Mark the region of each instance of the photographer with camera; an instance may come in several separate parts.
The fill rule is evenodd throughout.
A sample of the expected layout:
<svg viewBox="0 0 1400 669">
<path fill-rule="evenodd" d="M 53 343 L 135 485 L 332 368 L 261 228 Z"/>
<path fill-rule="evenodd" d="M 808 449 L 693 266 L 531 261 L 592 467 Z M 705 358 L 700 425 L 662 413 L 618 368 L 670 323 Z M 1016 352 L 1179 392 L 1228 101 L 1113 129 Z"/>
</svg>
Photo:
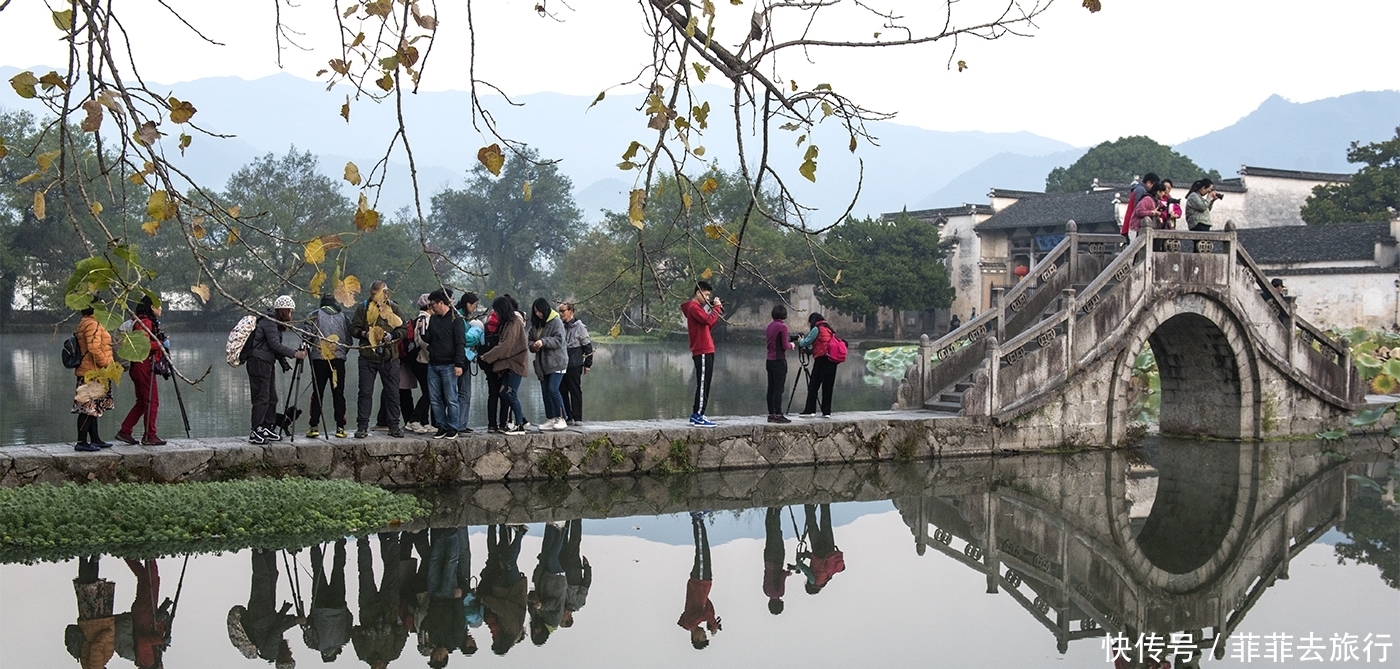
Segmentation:
<svg viewBox="0 0 1400 669">
<path fill-rule="evenodd" d="M 782 390 L 786 381 L 787 367 L 786 352 L 794 348 L 799 336 L 790 334 L 785 323 L 788 313 L 785 305 L 777 304 L 772 309 L 771 314 L 772 320 L 766 329 L 765 335 L 767 352 L 765 367 L 767 372 L 767 391 L 766 395 L 768 414 L 767 420 L 771 423 L 788 423 L 792 422 L 784 414 L 782 406 Z"/>
<path fill-rule="evenodd" d="M 400 439 L 404 434 L 399 426 L 400 410 L 398 387 L 400 373 L 397 341 L 405 337 L 407 328 L 398 306 L 389 299 L 391 293 L 383 280 L 376 280 L 371 285 L 371 297 L 358 306 L 350 324 L 350 334 L 360 340 L 358 368 L 357 429 L 354 438 L 366 438 L 369 434 L 369 422 L 373 414 L 373 394 L 375 378 L 379 378 L 381 385 L 381 403 L 387 407 L 388 435 Z"/>
<path fill-rule="evenodd" d="M 116 436 L 118 440 L 128 444 L 138 444 L 133 432 L 137 423 L 144 420 L 144 432 L 139 443 L 150 446 L 159 446 L 168 443 L 157 435 L 157 419 L 159 404 L 159 394 L 156 375 L 169 379 L 170 371 L 163 344 L 167 337 L 159 327 L 160 307 L 155 306 L 150 296 L 145 296 L 135 308 L 131 331 L 147 333 L 149 341 L 149 354 L 144 360 L 131 363 L 129 370 L 135 389 L 135 403 L 123 421 Z"/>
<path fill-rule="evenodd" d="M 723 313 L 722 301 L 713 295 L 713 287 L 707 281 L 697 281 L 692 298 L 682 303 L 681 309 L 686 321 L 690 349 L 694 363 L 696 388 L 693 409 L 689 422 L 693 427 L 715 427 L 716 423 L 707 418 L 706 413 L 713 370 L 715 348 L 711 332 Z"/>
<path fill-rule="evenodd" d="M 304 359 L 307 355 L 305 348 L 291 349 L 281 341 L 295 305 L 292 296 L 282 295 L 274 300 L 273 309 L 265 316 L 258 318 L 253 332 L 244 347 L 251 399 L 251 428 L 248 442 L 256 444 L 264 444 L 270 441 L 280 441 L 281 437 L 276 430 L 278 396 L 275 386 L 274 362 L 279 363 L 285 373 L 289 368 L 286 358 Z"/>
<path fill-rule="evenodd" d="M 823 418 L 831 418 L 832 395 L 838 364 L 828 357 L 828 350 L 834 335 L 821 313 L 812 312 L 808 319 L 811 330 L 796 345 L 810 352 L 814 360 L 805 405 L 800 417 L 815 417 L 817 406 L 818 392 L 821 396 L 820 408 Z"/>
<path fill-rule="evenodd" d="M 1192 184 L 1185 201 L 1185 215 L 1188 229 L 1192 231 L 1208 231 L 1212 230 L 1211 211 L 1216 201 L 1223 199 L 1223 195 L 1214 190 L 1213 180 L 1203 177 Z"/>
</svg>

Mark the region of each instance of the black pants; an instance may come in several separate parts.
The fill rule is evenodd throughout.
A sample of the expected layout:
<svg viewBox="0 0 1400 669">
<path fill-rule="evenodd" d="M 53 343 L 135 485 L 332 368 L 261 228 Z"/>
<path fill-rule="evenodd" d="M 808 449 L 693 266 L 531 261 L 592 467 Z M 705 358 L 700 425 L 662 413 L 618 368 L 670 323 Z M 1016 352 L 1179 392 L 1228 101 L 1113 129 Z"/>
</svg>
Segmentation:
<svg viewBox="0 0 1400 669">
<path fill-rule="evenodd" d="M 580 365 L 567 368 L 560 386 L 560 390 L 563 400 L 564 415 L 568 420 L 583 421 L 581 385 L 584 367 Z"/>
<path fill-rule="evenodd" d="M 371 550 L 369 537 L 361 537 L 357 540 L 358 594 L 360 624 L 367 628 L 378 626 L 391 627 L 397 624 L 399 609 L 400 586 L 398 565 L 400 549 L 398 532 L 379 533 L 380 551 L 383 572 L 377 589 L 375 583 Z"/>
<path fill-rule="evenodd" d="M 346 564 L 346 546 L 344 538 L 335 542 L 332 569 L 328 578 L 323 565 L 324 558 L 322 546 L 318 545 L 311 546 L 311 553 L 313 572 L 312 608 L 338 609 L 346 606 L 345 568 Z"/>
<path fill-rule="evenodd" d="M 251 397 L 251 431 L 261 427 L 274 430 L 277 411 L 278 396 L 275 385 L 276 379 L 274 362 L 262 360 L 258 358 L 249 358 L 246 363 Z"/>
<path fill-rule="evenodd" d="M 102 443 L 99 433 L 98 426 L 99 417 L 80 413 L 77 416 L 76 423 L 79 443 Z"/>
<path fill-rule="evenodd" d="M 409 368 L 416 380 L 420 394 L 419 400 L 413 405 L 401 404 L 406 422 L 414 421 L 427 426 L 431 421 L 430 408 L 430 399 L 428 391 L 427 364 L 418 362 L 414 359 L 409 359 L 403 364 L 408 364 Z"/>
<path fill-rule="evenodd" d="M 704 415 L 708 407 L 710 396 L 710 388 L 713 375 L 714 353 L 693 355 L 696 388 L 693 409 L 693 414 Z"/>
<path fill-rule="evenodd" d="M 359 380 L 358 378 L 357 424 L 359 431 L 367 431 L 373 409 L 373 390 L 376 377 L 381 381 L 381 405 L 387 407 L 387 424 L 391 429 L 399 426 L 400 410 L 398 389 L 399 371 L 399 360 L 393 359 L 386 362 L 376 362 L 365 359 L 362 355 L 358 361 Z"/>
<path fill-rule="evenodd" d="M 559 559 L 566 575 L 566 582 L 570 585 L 585 585 L 585 574 L 581 552 L 581 542 L 582 536 L 581 519 L 575 519 L 568 522 L 564 530 L 564 545 Z"/>
<path fill-rule="evenodd" d="M 767 404 L 767 414 L 772 415 L 784 414 L 782 403 L 784 386 L 786 382 L 787 366 L 786 360 L 767 360 L 765 366 L 767 373 L 767 390 L 766 394 Z"/>
<path fill-rule="evenodd" d="M 836 551 L 830 515 L 830 504 L 815 505 L 807 504 L 804 509 L 806 532 L 811 542 L 813 556 L 824 557 L 830 555 Z"/>
<path fill-rule="evenodd" d="M 488 428 L 495 428 L 503 429 L 510 420 L 510 412 L 509 403 L 502 400 L 501 391 L 505 380 L 503 374 L 483 369 L 488 390 L 487 407 Z"/>
<path fill-rule="evenodd" d="M 312 360 L 313 385 L 310 406 L 310 425 L 313 429 L 319 425 L 322 414 L 322 400 L 327 385 L 329 382 L 334 413 L 333 418 L 337 427 L 344 427 L 347 423 L 345 389 L 346 370 L 345 359 L 338 358 L 331 360 Z"/>
<path fill-rule="evenodd" d="M 816 413 L 818 391 L 821 395 L 821 414 L 826 415 L 831 415 L 832 394 L 837 368 L 837 363 L 831 362 L 827 356 L 823 355 L 814 359 L 805 405 L 803 413 L 812 414 Z"/>
<path fill-rule="evenodd" d="M 783 540 L 781 508 L 770 507 L 766 509 L 765 520 L 765 544 L 763 554 L 764 562 L 782 565 L 785 560 L 785 548 Z"/>
<path fill-rule="evenodd" d="M 708 581 L 713 579 L 712 574 L 710 550 L 704 517 L 692 517 L 692 524 L 695 546 L 695 552 L 693 566 L 690 577 L 697 580 Z"/>
</svg>

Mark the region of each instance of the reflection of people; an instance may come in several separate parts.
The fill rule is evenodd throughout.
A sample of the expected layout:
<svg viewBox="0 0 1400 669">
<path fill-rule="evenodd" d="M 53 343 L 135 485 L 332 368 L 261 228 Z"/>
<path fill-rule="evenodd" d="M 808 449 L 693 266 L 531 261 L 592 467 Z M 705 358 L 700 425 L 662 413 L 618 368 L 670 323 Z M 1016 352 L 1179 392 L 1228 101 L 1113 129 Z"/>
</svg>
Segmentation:
<svg viewBox="0 0 1400 669">
<path fill-rule="evenodd" d="M 691 512 L 695 552 L 693 566 L 686 588 L 685 608 L 678 622 L 679 626 L 690 632 L 692 646 L 698 650 L 706 648 L 711 641 L 706 634 L 713 635 L 722 630 L 721 621 L 709 596 L 712 584 L 712 574 L 710 550 L 704 516 L 701 512 Z"/>
<path fill-rule="evenodd" d="M 765 545 L 763 555 L 764 563 L 763 592 L 768 598 L 768 610 L 774 615 L 781 614 L 784 608 L 785 580 L 791 572 L 785 568 L 785 551 L 781 523 L 781 508 L 771 507 L 766 510 L 765 523 Z"/>
<path fill-rule="evenodd" d="M 415 633 L 419 631 L 420 625 L 426 615 L 428 599 L 428 575 L 431 551 L 429 529 L 425 529 L 414 532 L 403 532 L 400 539 L 399 572 L 400 591 L 399 616 L 404 623 L 408 632 Z M 415 560 L 413 555 L 416 549 L 418 556 Z"/>
<path fill-rule="evenodd" d="M 113 656 L 115 649 L 115 618 L 113 614 L 115 594 L 115 584 L 110 580 L 99 578 L 99 556 L 94 556 L 78 558 L 78 575 L 73 581 L 77 604 L 77 623 L 68 627 L 65 632 L 65 644 L 83 669 L 103 669 Z"/>
<path fill-rule="evenodd" d="M 428 665 L 435 668 L 446 667 L 451 650 L 461 648 L 465 655 L 475 651 L 475 644 L 467 632 L 463 598 L 470 589 L 471 559 L 467 527 L 454 528 L 435 528 L 431 530 L 431 549 L 427 580 L 429 600 L 428 611 L 422 626 L 426 636 L 426 645 L 431 648 Z"/>
<path fill-rule="evenodd" d="M 332 569 L 329 577 L 325 574 L 323 549 L 319 544 L 310 548 L 313 571 L 313 593 L 308 622 L 303 625 L 303 639 L 308 648 L 319 652 L 324 662 L 334 661 L 350 638 L 353 617 L 347 605 L 345 584 L 346 542 L 343 538 L 335 542 Z"/>
<path fill-rule="evenodd" d="M 492 636 L 492 651 L 502 656 L 524 638 L 528 583 L 518 567 L 518 560 L 521 544 L 526 528 L 522 525 L 493 525 L 488 527 L 487 543 L 488 555 L 478 588 L 484 611 L 484 617 Z"/>
<path fill-rule="evenodd" d="M 408 635 L 398 616 L 399 592 L 399 536 L 397 532 L 386 532 L 378 534 L 383 572 L 380 583 L 376 588 L 369 537 L 358 538 L 357 547 L 359 625 L 351 629 L 351 641 L 358 658 L 374 669 L 382 669 L 400 656 Z"/>
<path fill-rule="evenodd" d="M 564 547 L 565 537 L 562 527 L 563 523 L 546 523 L 542 547 L 532 577 L 536 588 L 529 594 L 530 632 L 532 642 L 538 646 L 544 644 L 555 629 L 560 626 L 565 606 L 567 579 L 560 557 Z"/>
<path fill-rule="evenodd" d="M 243 616 L 243 626 L 249 638 L 257 648 L 258 656 L 277 665 L 281 669 L 295 666 L 289 646 L 283 636 L 285 631 L 295 625 L 306 621 L 289 614 L 292 604 L 284 601 L 279 610 L 275 607 L 278 572 L 276 550 L 252 549 L 252 579 L 247 609 Z"/>
<path fill-rule="evenodd" d="M 131 608 L 132 634 L 137 668 L 148 669 L 161 666 L 168 618 L 168 604 L 162 606 L 158 612 L 156 603 L 159 597 L 160 580 L 156 560 L 142 561 L 127 559 L 127 564 L 137 579 L 136 595 Z"/>
<path fill-rule="evenodd" d="M 564 602 L 564 610 L 561 618 L 560 627 L 571 627 L 573 623 L 573 613 L 580 610 L 586 603 L 592 577 L 592 569 L 586 556 L 581 556 L 582 519 L 574 519 L 568 523 L 565 529 L 565 538 L 564 547 L 560 557 L 560 561 L 566 575 L 567 585 Z"/>
<path fill-rule="evenodd" d="M 821 504 L 819 511 L 816 505 L 804 505 L 805 523 L 805 531 L 811 539 L 811 552 L 799 552 L 796 568 L 804 573 L 807 578 L 805 589 L 810 594 L 816 594 L 821 591 L 835 574 L 845 571 L 844 554 L 836 547 L 831 522 L 829 504 Z"/>
</svg>

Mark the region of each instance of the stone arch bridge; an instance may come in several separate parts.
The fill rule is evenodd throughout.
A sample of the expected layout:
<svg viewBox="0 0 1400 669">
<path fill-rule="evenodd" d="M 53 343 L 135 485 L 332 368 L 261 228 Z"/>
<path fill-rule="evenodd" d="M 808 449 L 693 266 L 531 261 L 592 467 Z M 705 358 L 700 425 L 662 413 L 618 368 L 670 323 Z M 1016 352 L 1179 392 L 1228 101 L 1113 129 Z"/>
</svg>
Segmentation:
<svg viewBox="0 0 1400 669">
<path fill-rule="evenodd" d="M 1147 231 L 1125 247 L 1121 236 L 1078 234 L 1072 220 L 1063 239 L 1013 289 L 993 289 L 993 307 L 937 341 L 921 340 L 919 354 L 907 372 L 898 392 L 898 408 L 923 408 L 986 419 L 1004 433 L 1024 432 L 1027 441 L 1093 446 L 1118 444 L 1129 434 L 1136 388 L 1133 366 L 1145 344 L 1154 352 L 1161 380 L 1161 433 L 1255 440 L 1313 433 L 1337 422 L 1361 404 L 1361 383 L 1352 371 L 1348 346 L 1295 315 L 1293 299 L 1276 291 L 1239 242 L 1231 225 L 1223 232 Z"/>
</svg>

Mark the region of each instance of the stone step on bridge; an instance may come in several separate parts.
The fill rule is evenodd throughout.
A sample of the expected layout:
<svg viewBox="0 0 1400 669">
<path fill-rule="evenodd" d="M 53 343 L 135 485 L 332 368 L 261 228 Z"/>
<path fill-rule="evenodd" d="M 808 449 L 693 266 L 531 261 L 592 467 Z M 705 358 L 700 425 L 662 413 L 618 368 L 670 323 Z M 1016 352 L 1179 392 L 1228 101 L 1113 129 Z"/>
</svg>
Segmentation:
<svg viewBox="0 0 1400 669">
<path fill-rule="evenodd" d="M 1146 231 L 1127 246 L 1117 235 L 1080 235 L 1070 220 L 1064 240 L 1050 252 L 1011 291 L 994 290 L 993 307 L 937 341 L 924 340 L 898 391 L 897 407 L 949 411 L 984 420 L 1004 431 L 1023 431 L 1033 442 L 1105 447 L 1122 443 L 1130 432 L 1134 361 L 1146 343 L 1154 352 L 1161 379 L 1160 427 L 1163 434 L 1243 439 L 1266 439 L 1309 434 L 1334 426 L 1362 404 L 1362 386 L 1351 365 L 1348 345 L 1295 315 L 1293 300 L 1275 290 L 1238 240 L 1232 225 L 1222 232 Z"/>
</svg>

